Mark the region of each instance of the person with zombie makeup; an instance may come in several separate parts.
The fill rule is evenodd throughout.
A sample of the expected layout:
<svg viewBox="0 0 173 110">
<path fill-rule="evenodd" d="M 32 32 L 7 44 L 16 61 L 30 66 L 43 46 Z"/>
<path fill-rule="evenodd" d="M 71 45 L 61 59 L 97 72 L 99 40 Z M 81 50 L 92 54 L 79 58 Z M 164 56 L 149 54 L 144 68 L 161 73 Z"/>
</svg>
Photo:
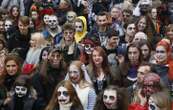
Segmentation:
<svg viewBox="0 0 173 110">
<path fill-rule="evenodd" d="M 81 103 L 73 86 L 71 82 L 67 80 L 64 80 L 59 83 L 57 85 L 52 96 L 51 101 L 50 99 L 49 103 L 45 109 L 46 110 L 84 110 Z"/>
<path fill-rule="evenodd" d="M 74 35 L 76 43 L 80 43 L 80 41 L 86 37 L 87 31 L 87 22 L 85 17 L 84 16 L 80 16 L 76 18 L 74 23 L 75 27 L 75 35 Z"/>
<path fill-rule="evenodd" d="M 52 95 L 53 91 L 55 88 L 57 83 L 58 83 L 64 79 L 65 77 L 66 69 L 66 65 L 63 59 L 62 52 L 60 49 L 54 48 L 50 48 L 48 53 L 48 57 L 43 59 L 42 60 L 38 69 L 39 70 L 35 72 L 33 77 L 32 78 L 32 84 L 36 90 L 38 94 L 38 99 L 37 103 L 39 107 L 38 109 L 44 109 L 44 108 L 48 103 L 49 102 Z"/>
<path fill-rule="evenodd" d="M 127 93 L 126 89 L 117 87 L 118 86 L 110 85 L 107 87 L 98 95 L 96 103 L 94 110 L 127 110 L 128 101 L 127 98 Z"/>
<path fill-rule="evenodd" d="M 8 41 L 11 36 L 12 32 L 10 31 L 14 30 L 11 28 L 15 28 L 13 26 L 13 19 L 7 18 L 4 22 L 5 35 L 5 39 Z"/>
<path fill-rule="evenodd" d="M 34 109 L 36 105 L 35 106 L 36 97 L 37 99 L 36 92 L 32 86 L 30 84 L 29 79 L 30 81 L 29 76 L 23 75 L 20 76 L 16 79 L 14 84 L 13 87 L 12 92 L 11 90 L 12 94 L 9 96 L 7 96 L 6 101 L 5 99 L 4 106 L 5 110 L 36 110 Z"/>
<path fill-rule="evenodd" d="M 156 51 L 154 55 L 154 59 L 152 60 L 155 60 L 151 63 L 153 63 L 152 66 L 152 71 L 157 73 L 161 78 L 166 86 L 170 89 L 171 95 L 172 97 L 172 86 L 173 82 L 172 84 L 173 80 L 173 60 L 171 56 L 171 48 L 170 43 L 168 39 L 163 39 L 159 42 L 158 43 L 156 47 Z"/>
<path fill-rule="evenodd" d="M 66 19 L 67 19 L 66 23 L 72 23 L 70 24 L 74 25 L 74 22 L 77 16 L 76 12 L 72 11 L 68 11 L 66 15 Z"/>
<path fill-rule="evenodd" d="M 98 46 L 99 44 L 90 38 L 88 37 L 86 38 L 85 38 L 81 41 L 80 46 L 81 46 L 80 49 L 80 59 L 79 57 L 80 61 L 81 61 L 86 65 L 88 65 L 90 63 L 92 51 L 93 51 L 94 47 Z"/>
<path fill-rule="evenodd" d="M 89 74 L 92 81 L 94 87 L 97 94 L 99 93 L 110 84 L 114 84 L 118 86 L 122 86 L 122 77 L 121 72 L 118 66 L 115 65 L 109 66 L 107 57 L 106 53 L 102 47 L 98 46 L 96 47 L 95 47 L 93 51 L 92 51 L 90 64 L 87 66 L 87 70 Z"/>
<path fill-rule="evenodd" d="M 151 72 L 151 68 L 149 63 L 145 63 L 145 62 L 141 64 L 137 70 L 137 81 L 132 85 L 127 88 L 128 90 L 129 103 L 131 103 L 133 101 L 134 95 L 137 95 L 135 94 L 136 90 L 139 90 L 137 89 L 141 88 L 144 76 L 150 72 Z"/>
<path fill-rule="evenodd" d="M 92 83 L 90 78 L 88 74 L 85 66 L 81 61 L 77 60 L 72 62 L 71 63 L 69 67 L 68 72 L 66 76 L 66 80 L 70 80 L 72 83 L 74 87 L 81 102 L 84 109 L 85 110 L 93 110 L 95 104 L 96 94 L 94 88 L 92 87 Z"/>
<path fill-rule="evenodd" d="M 48 41 L 50 46 L 54 46 L 59 44 L 62 38 L 62 30 L 60 26 L 59 25 L 59 21 L 57 16 L 53 14 L 51 15 L 49 15 L 48 19 L 48 23 L 46 27 L 43 31 L 44 38 Z"/>
<path fill-rule="evenodd" d="M 171 103 L 171 99 L 168 94 L 169 93 L 163 92 L 158 92 L 153 94 L 152 94 L 149 99 L 148 102 L 148 110 L 172 110 Z"/>
<path fill-rule="evenodd" d="M 134 101 L 128 106 L 128 110 L 148 110 L 148 101 L 151 95 L 156 93 L 159 92 L 164 91 L 162 92 L 167 92 L 166 88 L 162 85 L 161 81 L 160 76 L 155 73 L 149 72 L 149 73 L 145 75 L 142 82 L 142 86 L 136 91 L 136 95 L 134 97 Z"/>
<path fill-rule="evenodd" d="M 72 8 L 70 0 L 59 0 L 59 2 L 54 9 L 55 11 L 55 15 L 57 16 L 59 23 L 60 26 L 64 25 L 64 24 L 66 21 L 67 20 L 66 17 L 67 12 L 72 10 Z"/>
<path fill-rule="evenodd" d="M 64 61 L 68 64 L 73 60 L 75 60 L 79 58 L 80 52 L 78 45 L 75 41 L 75 35 L 74 37 L 75 33 L 75 29 L 73 25 L 69 24 L 64 24 L 63 27 L 63 38 L 60 42 L 58 46 L 57 44 L 56 47 L 60 48 L 62 50 L 63 54 Z"/>
<path fill-rule="evenodd" d="M 30 21 L 29 23 L 29 18 L 26 16 L 20 16 L 19 19 L 18 24 L 18 28 L 15 30 L 14 31 L 10 36 L 10 37 L 7 41 L 8 48 L 10 52 L 14 49 L 17 48 L 18 48 L 20 57 L 24 59 L 23 60 L 25 59 L 27 51 L 28 51 L 29 47 L 29 43 L 31 36 L 32 31 L 29 27 Z"/>
</svg>

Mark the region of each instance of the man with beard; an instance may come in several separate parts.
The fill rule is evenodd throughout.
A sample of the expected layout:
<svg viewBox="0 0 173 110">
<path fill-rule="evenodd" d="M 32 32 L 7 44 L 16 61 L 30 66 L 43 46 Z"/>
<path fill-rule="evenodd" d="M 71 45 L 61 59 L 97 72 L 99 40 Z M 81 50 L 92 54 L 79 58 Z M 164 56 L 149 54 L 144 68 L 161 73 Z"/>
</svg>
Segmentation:
<svg viewBox="0 0 173 110">
<path fill-rule="evenodd" d="M 26 16 L 22 16 L 19 18 L 18 25 L 18 29 L 14 31 L 16 32 L 12 33 L 8 41 L 7 42 L 8 48 L 10 52 L 14 49 L 20 50 L 19 51 L 20 58 L 21 56 L 24 60 L 25 59 L 27 51 L 28 51 L 29 47 L 29 43 L 31 35 L 31 29 L 29 29 L 29 18 Z"/>
<path fill-rule="evenodd" d="M 38 94 L 38 98 L 37 105 L 41 108 L 37 108 L 40 110 L 44 109 L 45 105 L 46 106 L 50 99 L 52 95 L 56 85 L 57 84 L 65 78 L 66 69 L 65 67 L 65 63 L 63 61 L 62 54 L 60 50 L 55 48 L 51 50 L 50 50 L 48 54 L 48 58 L 42 61 L 41 65 L 40 63 L 40 68 L 38 72 L 38 73 L 35 74 L 32 79 L 32 83 Z"/>
</svg>

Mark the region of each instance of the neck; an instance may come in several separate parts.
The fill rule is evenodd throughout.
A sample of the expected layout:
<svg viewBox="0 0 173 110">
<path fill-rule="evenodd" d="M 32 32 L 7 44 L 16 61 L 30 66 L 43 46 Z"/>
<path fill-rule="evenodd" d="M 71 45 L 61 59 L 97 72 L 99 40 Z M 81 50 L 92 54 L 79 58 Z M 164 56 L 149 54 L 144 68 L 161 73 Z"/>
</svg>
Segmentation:
<svg viewBox="0 0 173 110">
<path fill-rule="evenodd" d="M 100 26 L 99 28 L 99 32 L 105 32 L 106 30 L 106 26 Z"/>
<path fill-rule="evenodd" d="M 72 103 L 67 103 L 69 104 L 64 104 L 66 105 L 59 104 L 60 108 L 59 110 L 70 110 L 72 105 Z"/>
<path fill-rule="evenodd" d="M 68 46 L 72 44 L 74 42 L 72 41 L 65 41 L 65 45 Z"/>
</svg>

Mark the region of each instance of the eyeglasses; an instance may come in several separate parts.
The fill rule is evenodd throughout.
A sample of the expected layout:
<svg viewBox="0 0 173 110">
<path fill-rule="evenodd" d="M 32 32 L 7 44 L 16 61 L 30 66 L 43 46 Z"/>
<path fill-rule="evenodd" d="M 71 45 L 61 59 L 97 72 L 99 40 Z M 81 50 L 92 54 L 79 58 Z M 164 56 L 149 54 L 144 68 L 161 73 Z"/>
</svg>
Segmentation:
<svg viewBox="0 0 173 110">
<path fill-rule="evenodd" d="M 67 91 L 58 91 L 58 96 L 61 96 L 62 95 L 67 97 L 69 94 Z"/>
</svg>

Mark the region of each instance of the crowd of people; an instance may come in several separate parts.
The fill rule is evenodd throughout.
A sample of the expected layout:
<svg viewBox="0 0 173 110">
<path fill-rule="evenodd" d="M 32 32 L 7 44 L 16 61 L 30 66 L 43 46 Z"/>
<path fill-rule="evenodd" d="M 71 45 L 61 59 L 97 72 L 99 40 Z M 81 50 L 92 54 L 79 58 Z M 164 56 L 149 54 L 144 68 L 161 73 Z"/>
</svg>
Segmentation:
<svg viewBox="0 0 173 110">
<path fill-rule="evenodd" d="M 0 3 L 0 110 L 173 110 L 173 20 L 173 0 L 1 0 Z"/>
</svg>

